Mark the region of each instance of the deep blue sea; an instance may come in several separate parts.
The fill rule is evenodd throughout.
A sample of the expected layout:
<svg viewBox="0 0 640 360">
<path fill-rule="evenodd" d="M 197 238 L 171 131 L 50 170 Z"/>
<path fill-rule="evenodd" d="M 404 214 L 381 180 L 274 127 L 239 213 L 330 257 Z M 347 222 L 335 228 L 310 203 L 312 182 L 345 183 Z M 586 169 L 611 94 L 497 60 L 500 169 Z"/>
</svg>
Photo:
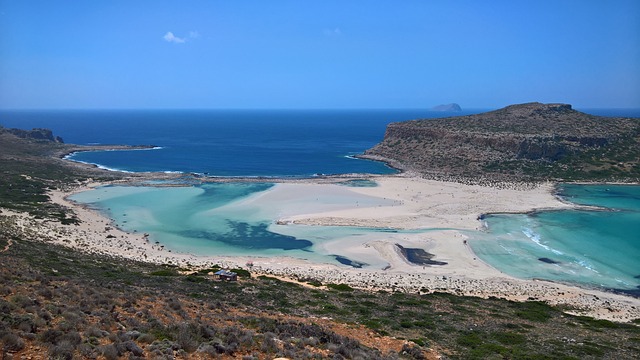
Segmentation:
<svg viewBox="0 0 640 360">
<path fill-rule="evenodd" d="M 156 145 L 156 150 L 132 151 L 87 152 L 75 154 L 72 159 L 124 171 L 172 171 L 221 176 L 307 177 L 319 174 L 366 173 L 387 174 L 395 171 L 382 163 L 352 158 L 382 140 L 387 124 L 405 120 L 463 115 L 482 111 L 477 110 L 460 113 L 446 113 L 421 110 L 214 110 L 124 111 L 0 111 L 0 125 L 27 129 L 37 127 L 50 128 L 68 143 L 99 144 Z M 489 231 L 469 235 L 469 243 L 479 257 L 505 273 L 522 278 L 538 278 L 620 290 L 637 296 L 640 282 L 640 186 L 563 185 L 559 191 L 568 201 L 605 207 L 611 211 L 555 211 L 516 215 L 491 215 L 486 218 Z M 169 248 L 187 252 L 242 254 L 259 252 L 264 255 L 286 255 L 344 263 L 344 259 L 322 252 L 322 242 L 375 235 L 376 230 L 341 228 L 297 228 L 273 225 L 272 211 L 251 209 L 229 212 L 229 205 L 271 187 L 268 183 L 252 185 L 233 183 L 170 189 L 110 187 L 92 193 L 76 195 L 76 200 L 90 204 L 102 210 L 126 230 L 151 232 Z M 591 109 L 582 111 L 596 115 L 640 117 L 640 109 L 622 110 Z M 216 214 L 218 222 L 202 217 L 201 213 Z"/>
<path fill-rule="evenodd" d="M 73 160 L 97 164 L 110 169 L 138 172 L 143 171 L 175 171 L 220 176 L 312 176 L 317 174 L 370 173 L 383 174 L 395 171 L 381 163 L 351 158 L 382 140 L 388 123 L 419 118 L 441 117 L 477 113 L 481 110 L 452 113 L 417 110 L 211 110 L 123 111 L 0 111 L 0 126 L 25 128 L 42 127 L 51 129 L 68 143 L 91 145 L 100 144 L 156 145 L 159 149 L 147 151 L 87 152 L 72 155 Z"/>
</svg>

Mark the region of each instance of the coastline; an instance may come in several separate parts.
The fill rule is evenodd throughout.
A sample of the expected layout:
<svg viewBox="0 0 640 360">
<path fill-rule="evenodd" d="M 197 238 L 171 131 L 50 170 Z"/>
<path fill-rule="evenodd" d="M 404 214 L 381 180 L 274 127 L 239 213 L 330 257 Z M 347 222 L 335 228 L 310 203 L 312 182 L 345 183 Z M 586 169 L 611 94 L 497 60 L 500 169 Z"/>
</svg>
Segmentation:
<svg viewBox="0 0 640 360">
<path fill-rule="evenodd" d="M 90 189 L 106 183 L 87 183 L 70 191 L 53 190 L 50 195 L 53 202 L 73 209 L 81 221 L 80 225 L 62 225 L 31 218 L 23 214 L 8 213 L 18 228 L 27 233 L 42 234 L 42 240 L 68 246 L 81 251 L 128 258 L 133 260 L 175 265 L 185 268 L 209 267 L 215 264 L 231 268 L 245 268 L 248 261 L 253 263 L 252 272 L 278 276 L 293 280 L 314 279 L 326 283 L 343 283 L 356 288 L 371 290 L 402 291 L 420 293 L 439 291 L 462 295 L 489 297 L 493 296 L 518 301 L 536 299 L 555 305 L 565 305 L 571 308 L 573 313 L 624 322 L 640 318 L 640 299 L 595 289 L 588 289 L 548 281 L 516 279 L 500 272 L 477 258 L 466 242 L 466 237 L 460 230 L 474 230 L 480 226 L 479 217 L 484 214 L 500 212 L 522 213 L 539 210 L 572 208 L 576 205 L 561 202 L 555 195 L 555 184 L 547 183 L 534 188 L 527 186 L 521 189 L 503 189 L 422 179 L 403 173 L 398 175 L 369 177 L 378 183 L 378 187 L 348 187 L 349 191 L 364 195 L 382 197 L 396 201 L 397 206 L 368 208 L 334 209 L 319 211 L 309 208 L 281 217 L 278 221 L 303 225 L 388 227 L 404 229 L 437 228 L 421 235 L 407 235 L 400 245 L 410 248 L 421 248 L 434 255 L 433 260 L 446 262 L 446 265 L 423 266 L 412 264 L 400 254 L 394 240 L 378 240 L 365 243 L 340 244 L 335 242 L 324 245 L 328 251 L 349 257 L 349 253 L 362 253 L 385 261 L 390 265 L 384 269 L 359 269 L 329 264 L 315 263 L 291 257 L 219 256 L 198 256 L 173 252 L 152 241 L 144 234 L 124 232 L 114 227 L 112 221 L 97 211 L 65 199 L 71 194 Z M 322 189 L 327 192 L 327 182 L 336 182 L 335 179 L 314 179 L 276 182 L 280 185 L 267 191 L 272 196 Z"/>
<path fill-rule="evenodd" d="M 63 149 L 59 150 L 54 153 L 54 156 L 60 159 L 67 160 L 71 162 L 80 163 L 91 165 L 96 165 L 92 164 L 83 162 L 78 162 L 70 159 L 69 157 L 76 153 L 83 152 L 106 151 L 122 151 L 145 150 L 152 150 L 159 149 L 163 148 L 158 146 L 152 145 L 74 145 L 68 144 L 68 146 Z M 109 170 L 112 171 L 121 171 L 119 170 Z"/>
</svg>

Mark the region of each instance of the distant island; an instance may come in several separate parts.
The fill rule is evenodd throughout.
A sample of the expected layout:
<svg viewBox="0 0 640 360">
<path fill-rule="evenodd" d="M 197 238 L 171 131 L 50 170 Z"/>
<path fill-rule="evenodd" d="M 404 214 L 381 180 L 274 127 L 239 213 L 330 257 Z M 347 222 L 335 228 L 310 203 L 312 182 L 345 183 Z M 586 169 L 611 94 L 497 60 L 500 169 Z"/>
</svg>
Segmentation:
<svg viewBox="0 0 640 360">
<path fill-rule="evenodd" d="M 489 179 L 505 181 L 611 181 L 636 182 L 640 181 L 640 119 L 596 116 L 577 111 L 567 104 L 526 103 L 508 106 L 498 110 L 474 115 L 392 123 L 388 125 L 383 141 L 365 152 L 363 157 L 385 161 L 395 167 L 441 179 L 461 178 L 470 179 Z"/>
<path fill-rule="evenodd" d="M 458 112 L 462 111 L 462 108 L 456 103 L 452 103 L 448 104 L 443 104 L 435 106 L 431 108 L 432 111 L 453 112 Z"/>
</svg>

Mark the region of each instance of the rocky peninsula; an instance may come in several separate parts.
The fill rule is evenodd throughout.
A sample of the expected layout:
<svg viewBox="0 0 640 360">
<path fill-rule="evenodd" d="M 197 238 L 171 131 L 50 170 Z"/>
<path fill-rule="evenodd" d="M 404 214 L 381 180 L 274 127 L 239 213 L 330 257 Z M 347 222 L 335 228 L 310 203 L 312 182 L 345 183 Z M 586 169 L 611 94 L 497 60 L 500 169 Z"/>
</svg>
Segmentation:
<svg viewBox="0 0 640 360">
<path fill-rule="evenodd" d="M 433 178 L 448 179 L 490 179 L 502 181 L 611 181 L 636 182 L 640 181 L 640 119 L 594 116 L 574 110 L 570 104 L 557 104 L 528 103 L 508 106 L 498 110 L 474 115 L 436 119 L 415 120 L 389 124 L 382 143 L 366 151 L 363 157 L 387 162 L 395 167 Z"/>
</svg>

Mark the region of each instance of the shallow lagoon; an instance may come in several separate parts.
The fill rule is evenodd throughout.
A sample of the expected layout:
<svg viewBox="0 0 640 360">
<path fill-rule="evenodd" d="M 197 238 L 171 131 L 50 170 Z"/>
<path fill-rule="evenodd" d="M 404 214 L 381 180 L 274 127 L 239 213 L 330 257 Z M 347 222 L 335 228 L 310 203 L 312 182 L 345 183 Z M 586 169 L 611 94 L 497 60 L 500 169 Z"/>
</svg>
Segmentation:
<svg viewBox="0 0 640 360">
<path fill-rule="evenodd" d="M 507 215 L 489 215 L 485 219 L 488 230 L 485 234 L 471 234 L 470 244 L 475 253 L 483 260 L 503 272 L 519 278 L 538 278 L 564 282 L 578 283 L 588 286 L 610 288 L 638 295 L 640 280 L 640 186 L 586 185 L 562 185 L 559 194 L 569 201 L 579 204 L 606 207 L 601 210 L 544 211 L 531 214 Z"/>
<path fill-rule="evenodd" d="M 116 225 L 126 231 L 149 233 L 152 241 L 157 241 L 167 249 L 200 255 L 287 256 L 319 262 L 383 269 L 387 264 L 372 247 L 360 248 L 356 252 L 354 246 L 382 239 L 388 242 L 402 243 L 407 236 L 420 236 L 436 229 L 402 230 L 365 228 L 342 226 L 311 226 L 282 223 L 277 220 L 295 215 L 371 206 L 393 206 L 394 201 L 364 195 L 351 191 L 352 184 L 321 185 L 323 190 L 310 191 L 302 186 L 287 184 L 287 191 L 270 191 L 283 184 L 234 182 L 183 187 L 155 187 L 107 186 L 74 195 L 70 199 L 92 206 L 114 220 Z M 560 194 L 568 200 L 585 205 L 607 206 L 609 210 L 546 211 L 528 214 L 485 216 L 487 232 L 467 231 L 470 246 L 479 258 L 506 274 L 521 278 L 537 278 L 614 289 L 637 294 L 639 285 L 640 231 L 640 186 L 599 186 L 563 185 Z"/>
<path fill-rule="evenodd" d="M 348 260 L 327 250 L 327 243 L 343 243 L 346 247 L 350 244 L 368 242 L 381 237 L 392 238 L 417 231 L 408 231 L 340 226 L 308 226 L 277 223 L 277 219 L 303 212 L 318 212 L 357 207 L 386 206 L 393 205 L 393 201 L 359 194 L 350 191 L 348 186 L 333 185 L 330 191 L 317 193 L 299 190 L 289 196 L 274 198 L 269 190 L 278 185 L 267 183 L 236 183 L 205 184 L 189 187 L 161 187 L 107 186 L 73 195 L 71 200 L 89 205 L 114 220 L 115 225 L 126 231 L 149 233 L 151 239 L 171 250 L 199 255 L 290 256 L 319 262 L 348 264 L 350 260 L 360 266 L 385 267 L 387 263 L 371 254 L 350 254 Z"/>
</svg>

